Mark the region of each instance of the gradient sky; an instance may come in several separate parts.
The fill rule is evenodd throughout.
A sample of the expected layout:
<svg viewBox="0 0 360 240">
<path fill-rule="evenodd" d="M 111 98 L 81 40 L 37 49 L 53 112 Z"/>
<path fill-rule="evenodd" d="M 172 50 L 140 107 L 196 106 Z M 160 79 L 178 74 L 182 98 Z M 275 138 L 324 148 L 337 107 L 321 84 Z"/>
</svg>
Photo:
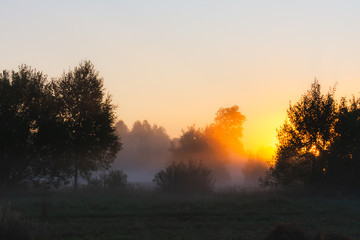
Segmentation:
<svg viewBox="0 0 360 240">
<path fill-rule="evenodd" d="M 244 146 L 254 152 L 262 146 L 274 146 L 276 137 L 276 129 L 283 123 L 289 101 L 295 102 L 310 86 L 314 78 L 318 78 L 325 92 L 337 82 L 337 97 L 359 94 L 360 87 L 360 1 L 277 0 L 221 1 L 206 0 L 176 1 L 167 0 L 91 1 L 87 0 L 35 1 L 0 0 L 0 24 L 1 28 L 0 47 L 0 69 L 16 69 L 18 65 L 24 63 L 44 72 L 50 77 L 58 77 L 65 71 L 79 64 L 80 60 L 91 60 L 104 79 L 106 90 L 112 94 L 114 103 L 118 105 L 117 114 L 130 127 L 135 120 L 146 120 L 164 126 L 171 137 L 178 137 L 183 129 L 195 123 L 199 128 L 212 121 L 217 110 L 221 107 L 229 107 L 236 104 L 247 119 L 244 125 Z"/>
</svg>

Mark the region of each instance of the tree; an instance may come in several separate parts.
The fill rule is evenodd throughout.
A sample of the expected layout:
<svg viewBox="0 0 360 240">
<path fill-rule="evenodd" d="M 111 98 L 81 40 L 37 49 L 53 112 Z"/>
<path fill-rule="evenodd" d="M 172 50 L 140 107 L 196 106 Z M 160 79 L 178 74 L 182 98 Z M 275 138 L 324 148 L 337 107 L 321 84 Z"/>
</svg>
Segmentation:
<svg viewBox="0 0 360 240">
<path fill-rule="evenodd" d="M 265 184 L 288 185 L 296 181 L 300 181 L 307 184 L 318 182 L 319 178 L 322 178 L 327 170 L 326 158 L 324 157 L 330 149 L 332 143 L 335 136 L 335 126 L 337 118 L 337 108 L 334 96 L 335 89 L 331 89 L 326 95 L 321 95 L 319 82 L 315 79 L 311 86 L 310 90 L 306 92 L 296 104 L 290 105 L 287 111 L 287 118 L 284 124 L 278 131 L 278 142 L 275 158 L 275 165 L 271 167 L 265 179 Z"/>
<path fill-rule="evenodd" d="M 34 147 L 34 140 L 39 130 L 39 122 L 41 107 L 41 99 L 45 96 L 46 77 L 43 73 L 32 69 L 25 65 L 21 65 L 18 71 L 4 71 L 0 76 L 0 182 L 3 184 L 17 183 L 27 178 L 31 175 L 31 163 L 35 160 Z"/>
<path fill-rule="evenodd" d="M 359 187 L 360 181 L 357 174 L 360 170 L 360 99 L 353 98 L 348 101 L 346 98 L 342 98 L 339 104 L 334 100 L 334 89 L 330 90 L 325 96 L 320 93 L 320 85 L 316 79 L 308 92 L 293 106 L 289 107 L 287 120 L 284 124 L 278 131 L 278 143 L 275 159 L 275 165 L 270 168 L 263 182 L 266 185 L 278 185 L 283 186 L 292 185 L 296 183 L 308 188 L 318 190 L 340 193 L 360 193 Z"/>
<path fill-rule="evenodd" d="M 114 113 L 114 106 L 112 105 L 110 96 L 105 96 L 102 79 L 89 61 L 85 61 L 73 70 L 66 73 L 56 82 L 56 96 L 62 106 L 58 115 L 64 124 L 65 132 L 65 145 L 66 152 L 63 153 L 62 158 L 68 161 L 67 169 L 71 170 L 74 177 L 74 186 L 77 187 L 79 174 L 84 175 L 91 171 L 108 168 L 115 158 L 117 153 L 121 147 L 114 125 L 115 116 Z"/>
<path fill-rule="evenodd" d="M 40 105 L 39 118 L 37 122 L 38 129 L 34 137 L 33 146 L 33 150 L 35 159 L 31 166 L 33 183 L 52 188 L 53 187 L 58 187 L 61 185 L 69 183 L 69 178 L 72 174 L 72 172 L 69 168 L 70 161 L 66 155 L 68 151 L 67 127 L 60 114 L 62 110 L 63 106 L 58 96 L 58 87 L 56 82 L 52 81 L 45 86 L 44 92 L 43 96 L 39 99 Z"/>
<path fill-rule="evenodd" d="M 80 66 L 62 76 L 59 80 L 48 82 L 46 75 L 25 65 L 19 66 L 19 71 L 3 71 L 0 75 L 0 184 L 18 183 L 25 179 L 53 186 L 65 181 L 71 176 L 75 176 L 75 186 L 77 183 L 78 173 L 84 174 L 90 171 L 108 167 L 121 147 L 113 125 L 114 121 L 114 107 L 109 96 L 105 97 L 102 80 L 90 62 L 82 62 Z"/>
<path fill-rule="evenodd" d="M 215 139 L 228 150 L 233 151 L 239 153 L 243 153 L 243 146 L 241 140 L 243 133 L 243 129 L 242 125 L 246 119 L 244 115 L 239 111 L 239 107 L 236 105 L 228 108 L 221 108 L 217 111 L 216 116 L 214 120 L 215 123 L 207 127 L 206 132 L 211 135 L 212 135 L 212 139 Z"/>
<path fill-rule="evenodd" d="M 335 127 L 336 137 L 335 135 L 334 141 L 330 148 L 329 154 L 327 156 L 327 172 L 326 170 L 327 183 L 331 184 L 333 188 L 341 189 L 347 191 L 359 191 L 360 180 L 358 176 L 360 169 L 360 99 L 353 98 L 348 101 L 344 98 L 342 98 L 340 103 L 338 117 Z"/>
<path fill-rule="evenodd" d="M 162 170 L 156 174 L 153 181 L 157 186 L 161 190 L 166 192 L 177 193 L 198 193 L 208 193 L 212 191 L 214 180 L 212 176 L 211 170 L 205 166 L 200 162 L 190 160 L 186 161 L 173 162 L 164 170 Z"/>
<path fill-rule="evenodd" d="M 203 160 L 203 164 L 210 168 L 213 173 L 217 181 L 225 181 L 230 179 L 230 175 L 226 168 L 226 164 L 228 163 L 230 154 L 234 151 L 238 153 L 243 151 L 243 147 L 241 142 L 242 132 L 242 125 L 245 120 L 245 116 L 240 113 L 238 106 L 235 105 L 229 108 L 221 108 L 217 111 L 214 123 L 210 124 L 203 129 L 192 126 L 182 133 L 181 137 L 177 141 L 173 141 L 170 149 L 173 161 L 183 161 L 187 159 Z"/>
<path fill-rule="evenodd" d="M 203 154 L 208 152 L 212 150 L 209 145 L 209 139 L 207 139 L 203 130 L 194 126 L 190 126 L 192 127 L 188 127 L 187 131 L 183 131 L 181 136 L 179 140 L 178 141 L 178 147 L 173 144 L 171 151 L 180 155 L 184 155 L 182 156 L 186 158 L 193 156 L 197 154 Z"/>
</svg>

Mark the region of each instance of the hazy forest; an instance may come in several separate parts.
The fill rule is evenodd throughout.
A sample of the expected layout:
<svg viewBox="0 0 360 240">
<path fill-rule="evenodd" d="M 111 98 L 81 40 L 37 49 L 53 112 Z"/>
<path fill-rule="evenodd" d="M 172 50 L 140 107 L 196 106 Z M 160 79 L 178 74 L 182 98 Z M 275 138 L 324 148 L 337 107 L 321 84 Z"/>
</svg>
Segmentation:
<svg viewBox="0 0 360 240">
<path fill-rule="evenodd" d="M 129 127 L 115 113 L 116 106 L 112 102 L 111 96 L 104 87 L 104 80 L 90 61 L 83 61 L 76 67 L 65 72 L 59 77 L 49 79 L 46 74 L 26 65 L 22 65 L 16 70 L 3 70 L 0 76 L 0 239 L 360 239 L 360 178 L 360 98 L 335 98 L 336 87 L 324 92 L 316 78 L 298 101 L 288 105 L 286 121 L 277 130 L 277 144 L 274 156 L 269 159 L 247 153 L 242 144 L 243 124 L 247 119 L 238 105 L 225 106 L 214 113 L 214 120 L 203 127 L 184 126 L 182 134 L 172 139 L 162 127 L 141 118 Z"/>
</svg>

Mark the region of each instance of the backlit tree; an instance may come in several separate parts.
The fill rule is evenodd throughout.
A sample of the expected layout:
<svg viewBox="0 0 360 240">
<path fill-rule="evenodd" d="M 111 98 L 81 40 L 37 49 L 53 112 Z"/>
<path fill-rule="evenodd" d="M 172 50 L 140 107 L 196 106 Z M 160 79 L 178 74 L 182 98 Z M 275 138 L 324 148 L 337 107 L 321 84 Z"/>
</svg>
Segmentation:
<svg viewBox="0 0 360 240">
<path fill-rule="evenodd" d="M 78 179 L 79 174 L 85 175 L 90 171 L 109 168 L 121 146 L 120 142 L 115 130 L 114 123 L 115 118 L 114 111 L 114 106 L 112 105 L 110 96 L 105 96 L 102 79 L 89 61 L 85 61 L 73 70 L 66 73 L 57 81 L 57 97 L 62 105 L 59 115 L 65 125 L 66 131 L 65 141 L 66 147 L 65 157 L 69 162 L 68 168 L 71 170 L 74 177 L 74 186 L 77 187 Z"/>
<path fill-rule="evenodd" d="M 337 109 L 336 102 L 334 98 L 334 89 L 330 90 L 327 94 L 323 95 L 320 91 L 320 85 L 315 78 L 310 90 L 306 92 L 296 104 L 290 105 L 287 111 L 287 118 L 284 124 L 278 131 L 278 142 L 275 158 L 275 165 L 271 167 L 265 179 L 265 183 L 279 185 L 287 185 L 297 181 L 303 182 L 304 184 L 313 183 L 319 178 L 323 177 L 327 170 L 327 166 L 324 157 L 329 150 L 335 136 L 335 125 L 337 117 Z"/>
</svg>

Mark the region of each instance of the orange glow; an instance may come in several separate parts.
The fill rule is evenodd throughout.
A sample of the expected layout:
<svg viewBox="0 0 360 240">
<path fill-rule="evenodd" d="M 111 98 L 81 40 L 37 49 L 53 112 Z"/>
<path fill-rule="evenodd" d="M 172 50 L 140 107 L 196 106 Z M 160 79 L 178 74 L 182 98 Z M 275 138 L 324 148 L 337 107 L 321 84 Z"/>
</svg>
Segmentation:
<svg viewBox="0 0 360 240">
<path fill-rule="evenodd" d="M 320 155 L 320 151 L 317 149 L 315 145 L 314 145 L 310 148 L 309 152 L 313 154 L 313 155 L 317 157 L 318 156 Z"/>
<path fill-rule="evenodd" d="M 263 159 L 267 162 L 272 163 L 278 141 L 277 140 L 277 134 L 276 129 L 280 127 L 283 123 L 286 118 L 286 112 L 279 112 L 281 113 L 273 112 L 261 112 L 265 114 L 261 117 L 249 116 L 245 113 L 247 120 L 244 125 L 244 137 L 242 138 L 242 142 L 244 146 L 245 152 L 247 152 L 251 155 L 254 155 L 258 158 Z"/>
<path fill-rule="evenodd" d="M 215 123 L 210 125 L 207 130 L 212 136 L 214 138 L 218 141 L 225 151 L 229 151 L 234 152 L 238 154 L 243 153 L 244 149 L 242 144 L 241 139 L 243 132 L 243 128 L 242 126 L 246 118 L 243 114 L 239 112 L 239 107 L 235 105 L 228 108 L 220 108 L 216 114 Z"/>
<path fill-rule="evenodd" d="M 269 165 L 273 165 L 274 163 L 273 157 L 274 157 L 275 152 L 275 148 L 271 146 L 266 146 L 268 147 L 261 146 L 263 147 L 258 148 L 257 151 L 253 152 L 254 153 L 250 152 L 248 154 L 248 158 L 256 159 L 266 163 Z"/>
<path fill-rule="evenodd" d="M 227 149 L 228 150 L 237 154 L 240 154 L 244 152 L 243 144 L 241 142 L 240 138 L 238 137 L 224 134 L 221 130 L 217 129 L 215 129 L 213 137 L 222 144 L 221 145 Z"/>
</svg>

